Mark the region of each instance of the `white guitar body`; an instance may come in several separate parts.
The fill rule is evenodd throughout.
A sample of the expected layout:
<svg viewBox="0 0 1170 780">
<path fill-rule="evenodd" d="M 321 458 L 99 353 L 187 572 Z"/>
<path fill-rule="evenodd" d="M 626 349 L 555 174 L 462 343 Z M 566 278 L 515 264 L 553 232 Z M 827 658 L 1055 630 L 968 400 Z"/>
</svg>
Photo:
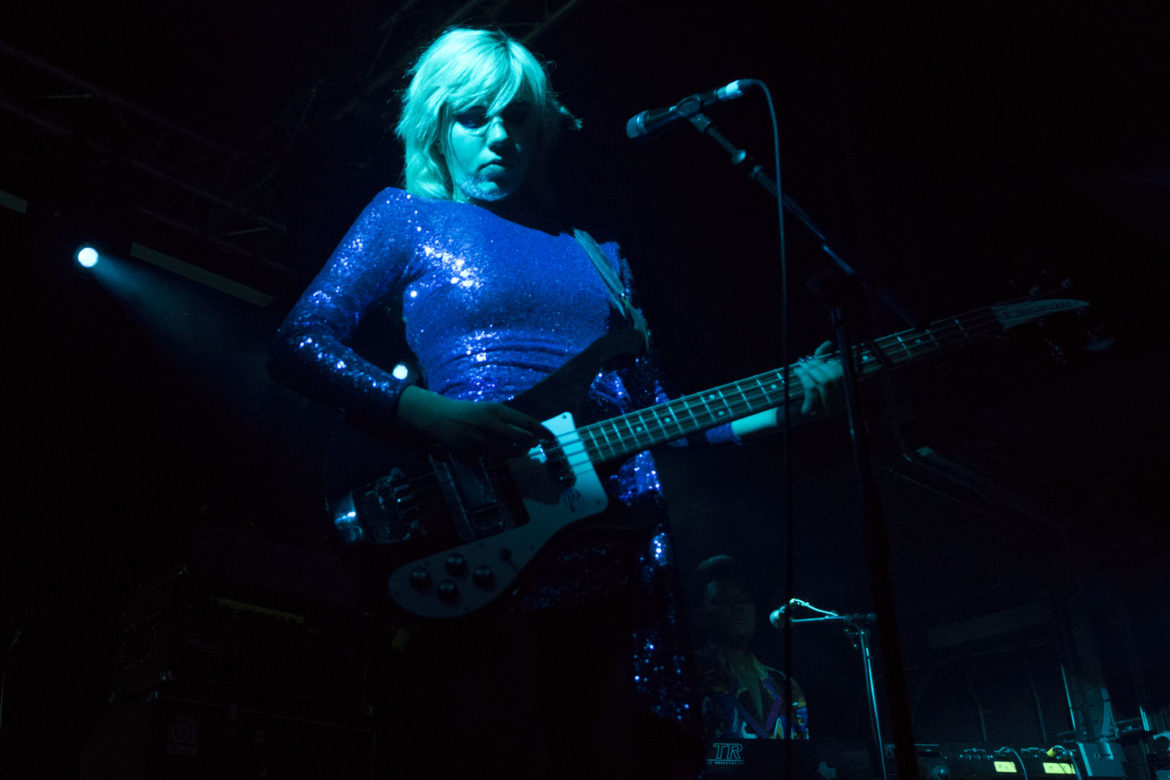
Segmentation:
<svg viewBox="0 0 1170 780">
<path fill-rule="evenodd" d="M 505 461 L 510 477 L 520 490 L 528 521 L 522 525 L 412 562 L 393 570 L 388 579 L 389 593 L 393 600 L 412 613 L 427 618 L 455 617 L 481 608 L 509 589 L 521 571 L 556 533 L 579 520 L 601 513 L 608 504 L 607 495 L 577 431 L 571 414 L 566 412 L 542 423 L 555 436 L 557 447 L 536 446 L 524 457 Z M 557 468 L 550 469 L 550 450 L 563 460 Z M 558 476 L 550 480 L 550 471 Z"/>
</svg>

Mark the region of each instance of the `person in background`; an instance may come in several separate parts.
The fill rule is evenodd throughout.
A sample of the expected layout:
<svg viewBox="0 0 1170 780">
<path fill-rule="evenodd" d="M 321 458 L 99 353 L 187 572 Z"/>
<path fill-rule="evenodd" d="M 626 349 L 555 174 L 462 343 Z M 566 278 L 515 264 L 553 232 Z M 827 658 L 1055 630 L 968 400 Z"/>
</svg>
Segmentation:
<svg viewBox="0 0 1170 780">
<path fill-rule="evenodd" d="M 695 654 L 699 677 L 704 732 L 708 741 L 758 739 L 809 739 L 807 702 L 799 685 L 780 670 L 761 661 L 752 650 L 758 616 L 757 605 L 739 562 L 728 555 L 717 555 L 702 561 L 697 568 L 692 581 L 697 613 L 696 626 L 702 637 L 702 646 Z"/>
</svg>

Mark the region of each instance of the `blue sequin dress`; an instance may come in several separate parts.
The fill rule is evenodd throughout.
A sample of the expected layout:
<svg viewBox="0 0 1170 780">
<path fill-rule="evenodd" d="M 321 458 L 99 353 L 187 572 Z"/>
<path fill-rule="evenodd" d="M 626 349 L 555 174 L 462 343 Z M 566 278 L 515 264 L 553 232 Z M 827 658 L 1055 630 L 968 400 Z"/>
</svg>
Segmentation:
<svg viewBox="0 0 1170 780">
<path fill-rule="evenodd" d="M 505 401 L 536 384 L 613 327 L 624 323 L 590 258 L 572 235 L 548 233 L 505 220 L 478 206 L 417 197 L 393 188 L 382 191 L 359 217 L 318 276 L 302 296 L 279 331 L 271 362 L 274 374 L 312 398 L 345 409 L 365 420 L 392 422 L 405 381 L 357 355 L 348 345 L 360 322 L 373 307 L 388 307 L 402 315 L 407 340 L 427 388 L 452 398 L 479 401 Z M 635 589 L 640 603 L 633 640 L 633 693 L 647 710 L 689 728 L 698 718 L 691 704 L 693 687 L 686 655 L 677 578 L 672 562 L 659 482 L 650 453 L 642 453 L 621 464 L 606 485 L 614 498 L 650 515 L 649 530 L 612 539 L 590 536 L 586 542 L 562 549 L 540 566 L 513 609 L 538 610 L 588 602 L 618 587 Z M 598 373 L 587 404 L 593 417 L 609 417 L 666 399 L 651 361 L 643 357 L 625 369 Z M 614 243 L 601 245 L 628 288 L 630 272 Z"/>
</svg>

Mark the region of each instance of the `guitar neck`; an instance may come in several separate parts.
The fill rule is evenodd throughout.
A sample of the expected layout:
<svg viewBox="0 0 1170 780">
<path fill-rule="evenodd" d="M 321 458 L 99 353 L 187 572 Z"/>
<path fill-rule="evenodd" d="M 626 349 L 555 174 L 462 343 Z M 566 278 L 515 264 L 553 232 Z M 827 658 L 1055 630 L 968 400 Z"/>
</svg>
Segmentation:
<svg viewBox="0 0 1170 780">
<path fill-rule="evenodd" d="M 592 462 L 600 463 L 619 458 L 741 418 L 782 405 L 791 371 L 790 367 L 770 371 L 624 415 L 580 427 L 578 432 Z M 938 320 L 924 329 L 910 329 L 853 347 L 852 352 L 857 375 L 864 378 L 1000 332 L 1004 329 L 999 316 L 992 306 L 961 315 Z M 788 397 L 790 406 L 798 408 L 805 396 L 799 380 L 792 381 Z"/>
</svg>

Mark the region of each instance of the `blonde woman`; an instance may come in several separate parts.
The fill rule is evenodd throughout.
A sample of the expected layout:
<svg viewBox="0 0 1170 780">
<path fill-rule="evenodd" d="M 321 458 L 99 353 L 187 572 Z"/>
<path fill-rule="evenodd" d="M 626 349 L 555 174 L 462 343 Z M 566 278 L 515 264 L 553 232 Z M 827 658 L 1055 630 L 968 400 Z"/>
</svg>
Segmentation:
<svg viewBox="0 0 1170 780">
<path fill-rule="evenodd" d="M 440 36 L 414 64 L 397 133 L 405 148 L 404 188 L 387 188 L 365 209 L 281 327 L 270 362 L 274 375 L 312 397 L 339 407 L 383 438 L 477 456 L 524 453 L 549 435 L 540 420 L 505 403 L 535 386 L 607 334 L 641 320 L 631 303 L 630 269 L 614 243 L 598 243 L 559 220 L 544 178 L 546 154 L 560 132 L 578 123 L 555 96 L 542 63 L 522 44 L 498 30 L 452 29 Z M 652 456 L 641 452 L 621 460 L 601 477 L 609 502 L 604 525 L 592 523 L 555 538 L 500 603 L 463 619 L 421 625 L 391 662 L 390 754 L 426 766 L 430 777 L 656 778 L 694 776 L 702 767 L 701 739 L 662 498 Z M 596 371 L 578 411 L 587 418 L 610 418 L 666 399 L 645 351 L 619 367 Z M 421 382 L 374 364 L 350 348 L 356 329 L 374 311 L 400 316 Z M 814 366 L 802 374 L 812 405 L 827 381 Z M 702 435 L 704 441 L 735 438 L 728 425 Z"/>
</svg>

